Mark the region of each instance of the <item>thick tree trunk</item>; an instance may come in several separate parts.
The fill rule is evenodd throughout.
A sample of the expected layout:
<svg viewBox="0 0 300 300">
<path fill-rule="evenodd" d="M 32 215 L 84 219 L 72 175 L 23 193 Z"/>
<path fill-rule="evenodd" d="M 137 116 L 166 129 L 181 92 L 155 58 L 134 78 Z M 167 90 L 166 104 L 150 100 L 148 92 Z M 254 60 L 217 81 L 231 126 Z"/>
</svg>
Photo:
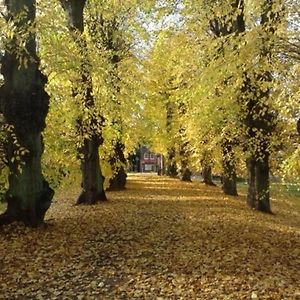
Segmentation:
<svg viewBox="0 0 300 300">
<path fill-rule="evenodd" d="M 226 139 L 225 139 L 222 144 L 223 167 L 222 182 L 222 189 L 224 193 L 224 194 L 229 195 L 236 196 L 238 195 L 237 190 L 236 180 L 236 176 L 235 161 L 234 154 L 231 143 Z"/>
<path fill-rule="evenodd" d="M 94 129 L 94 127 L 103 127 L 103 118 L 100 114 L 97 118 L 92 112 L 95 107 L 93 95 L 93 87 L 88 53 L 86 41 L 83 36 L 84 28 L 84 20 L 83 11 L 85 6 L 86 0 L 60 0 L 65 13 L 69 31 L 73 38 L 81 55 L 81 64 L 80 72 L 81 82 L 74 84 L 73 90 L 76 95 L 81 94 L 83 106 L 90 112 L 89 119 L 86 124 L 83 124 L 83 119 L 79 116 L 78 125 L 78 132 L 83 138 L 83 144 L 79 151 L 81 159 L 82 185 L 82 191 L 77 201 L 77 204 L 94 204 L 98 202 L 107 200 L 104 189 L 104 178 L 101 171 L 99 156 L 99 147 L 102 142 L 102 136 L 97 132 L 100 128 Z M 87 134 L 90 138 L 84 138 Z"/>
<path fill-rule="evenodd" d="M 124 154 L 124 147 L 123 143 L 119 140 L 115 143 L 113 155 L 111 158 L 110 163 L 114 173 L 113 177 L 111 178 L 109 182 L 109 186 L 108 190 L 112 191 L 116 191 L 125 190 L 127 175 L 125 171 L 126 160 Z"/>
<path fill-rule="evenodd" d="M 83 155 L 83 159 L 81 161 L 82 183 L 82 191 L 77 201 L 77 204 L 95 204 L 99 201 L 106 200 L 106 196 L 103 187 L 103 183 L 104 179 L 102 175 L 101 171 L 99 167 L 100 162 L 99 159 L 99 144 L 97 138 L 93 139 L 85 139 L 84 144 L 80 151 Z"/>
<path fill-rule="evenodd" d="M 167 175 L 174 178 L 178 176 L 177 167 L 175 160 L 175 150 L 173 147 L 168 151 L 167 168 L 167 172 L 166 170 Z"/>
<path fill-rule="evenodd" d="M 192 174 L 189 168 L 187 167 L 185 168 L 184 168 L 181 174 L 181 181 L 188 182 L 192 182 L 191 177 Z"/>
<path fill-rule="evenodd" d="M 39 70 L 39 60 L 36 53 L 36 38 L 34 33 L 28 34 L 24 48 L 19 50 L 18 57 L 15 51 L 21 42 L 18 38 L 19 32 L 24 31 L 29 32 L 29 23 L 34 24 L 36 9 L 36 0 L 21 0 L 17 1 L 6 0 L 9 21 L 13 22 L 15 26 L 15 35 L 8 43 L 8 48 L 14 51 L 6 50 L 2 62 L 1 72 L 4 77 L 4 84 L 0 89 L 1 110 L 8 125 L 13 126 L 7 141 L 6 153 L 9 171 L 9 186 L 5 197 L 7 201 L 7 210 L 0 218 L 0 225 L 18 221 L 24 222 L 27 226 L 38 227 L 44 225 L 44 216 L 50 206 L 54 193 L 42 175 L 41 164 L 41 158 L 43 151 L 42 131 L 45 127 L 45 119 L 48 111 L 49 97 L 44 88 L 48 79 Z M 24 61 L 20 63 L 19 56 Z"/>
<path fill-rule="evenodd" d="M 111 154 L 109 160 L 110 165 L 113 175 L 109 182 L 109 186 L 106 190 L 112 190 L 116 191 L 125 189 L 127 177 L 126 170 L 126 159 L 124 154 L 125 146 L 122 140 L 122 131 L 123 123 L 121 115 L 122 104 L 121 99 L 121 93 L 119 72 L 118 68 L 124 54 L 124 48 L 125 42 L 123 39 L 121 25 L 117 16 L 106 16 L 101 12 L 99 12 L 92 17 L 92 21 L 88 23 L 90 35 L 94 44 L 102 51 L 105 50 L 108 58 L 108 62 L 111 68 L 108 68 L 109 79 L 107 80 L 107 84 L 110 84 L 111 93 L 111 101 L 114 106 L 113 126 L 117 126 L 117 137 Z"/>
<path fill-rule="evenodd" d="M 268 106 L 261 101 L 261 99 L 267 99 L 269 95 L 269 91 L 262 92 L 259 88 L 250 85 L 250 81 L 245 80 L 245 88 L 252 90 L 255 100 L 248 100 L 245 122 L 247 129 L 248 148 L 249 156 L 246 163 L 248 172 L 248 185 L 247 202 L 249 206 L 263 212 L 271 213 L 269 194 L 269 158 L 270 136 L 274 127 L 273 117 L 269 110 Z M 264 114 L 260 113 L 264 110 Z"/>
<path fill-rule="evenodd" d="M 191 153 L 189 145 L 189 141 L 187 140 L 186 129 L 184 122 L 181 123 L 179 130 L 179 137 L 178 137 L 180 141 L 180 148 L 179 152 L 181 160 L 180 177 L 181 181 L 189 182 L 193 181 L 190 179 L 192 174 L 189 168 L 190 155 Z M 178 103 L 178 107 L 179 115 L 182 119 L 186 116 L 187 112 L 187 108 L 185 102 L 183 101 L 179 101 Z"/>
<path fill-rule="evenodd" d="M 215 186 L 217 185 L 213 182 L 212 177 L 212 169 L 210 165 L 204 165 L 202 169 L 203 184 L 204 182 L 206 185 Z"/>
<path fill-rule="evenodd" d="M 203 182 L 204 183 L 207 185 L 214 186 L 216 186 L 212 179 L 212 167 L 213 163 L 211 159 L 211 153 L 207 151 L 205 151 L 203 155 L 203 157 L 201 161 L 202 172 Z"/>
<path fill-rule="evenodd" d="M 173 140 L 169 145 L 168 150 L 166 162 L 166 172 L 167 176 L 174 177 L 174 178 L 178 176 L 177 166 L 175 158 L 176 152 L 174 144 Z M 174 104 L 169 101 L 169 95 L 170 94 L 166 93 L 167 102 L 166 103 L 166 111 L 167 115 L 166 122 L 166 128 L 167 134 L 171 135 L 172 134 L 173 126 L 174 109 L 173 105 Z"/>
<path fill-rule="evenodd" d="M 256 160 L 252 157 L 247 160 L 248 178 L 248 185 L 247 202 L 249 206 L 263 212 L 271 213 L 270 203 L 269 196 L 269 160 L 268 155 L 262 159 Z"/>
<path fill-rule="evenodd" d="M 231 3 L 231 8 L 232 10 L 229 15 L 224 16 L 213 19 L 210 23 L 210 27 L 214 34 L 218 37 L 224 37 L 234 33 L 238 34 L 245 31 L 244 8 L 244 0 L 232 0 Z M 236 173 L 234 159 L 234 155 L 233 151 L 232 146 L 229 142 L 228 139 L 224 139 L 222 146 L 223 162 L 222 187 L 223 192 L 228 195 L 237 196 L 236 177 Z M 224 38 L 222 43 L 221 41 L 220 54 L 224 55 L 224 44 L 225 40 Z M 223 85 L 227 85 L 226 79 Z M 208 182 L 213 182 L 209 179 L 208 177 Z M 227 17 L 231 14 L 230 18 Z"/>
<path fill-rule="evenodd" d="M 257 79 L 253 82 L 245 73 L 244 88 L 244 92 L 250 94 L 252 98 L 245 99 L 247 104 L 246 107 L 246 114 L 245 123 L 247 127 L 247 134 L 250 141 L 249 147 L 250 156 L 247 161 L 248 177 L 248 189 L 247 202 L 249 206 L 263 212 L 271 213 L 269 187 L 269 174 L 270 138 L 276 125 L 275 119 L 275 115 L 270 109 L 268 105 L 268 100 L 270 96 L 270 88 L 267 87 L 272 81 L 272 76 L 270 71 L 263 71 L 265 72 L 251 74 L 251 78 Z M 262 5 L 263 11 L 261 20 L 261 24 L 264 30 L 265 35 L 262 40 L 261 52 L 260 56 L 272 63 L 272 50 L 273 44 L 271 36 L 274 35 L 276 23 L 280 20 L 281 11 L 276 11 L 278 7 L 273 0 L 265 0 Z"/>
<path fill-rule="evenodd" d="M 181 181 L 190 182 L 192 181 L 191 178 L 192 173 L 189 168 L 189 160 L 188 158 L 189 154 L 187 148 L 187 143 L 183 143 L 182 148 L 180 153 L 181 159 L 180 177 Z"/>
</svg>

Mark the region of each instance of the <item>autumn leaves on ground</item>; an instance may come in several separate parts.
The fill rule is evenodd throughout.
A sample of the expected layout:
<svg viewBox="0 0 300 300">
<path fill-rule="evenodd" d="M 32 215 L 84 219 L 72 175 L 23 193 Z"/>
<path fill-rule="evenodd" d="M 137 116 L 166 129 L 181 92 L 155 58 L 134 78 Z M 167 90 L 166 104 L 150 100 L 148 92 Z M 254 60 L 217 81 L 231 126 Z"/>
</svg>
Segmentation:
<svg viewBox="0 0 300 300">
<path fill-rule="evenodd" d="M 267 215 L 252 211 L 246 206 L 244 196 L 236 197 L 225 197 L 217 187 L 207 187 L 200 183 L 183 183 L 177 180 L 153 175 L 130 175 L 127 191 L 108 193 L 109 201 L 95 206 L 73 206 L 77 191 L 58 193 L 46 219 L 49 225 L 46 229 L 35 230 L 13 225 L 0 229 L 0 299 L 297 299 L 300 295 L 300 229 L 300 210 L 296 203 L 288 199 L 274 198 L 273 203 L 274 215 Z"/>
</svg>

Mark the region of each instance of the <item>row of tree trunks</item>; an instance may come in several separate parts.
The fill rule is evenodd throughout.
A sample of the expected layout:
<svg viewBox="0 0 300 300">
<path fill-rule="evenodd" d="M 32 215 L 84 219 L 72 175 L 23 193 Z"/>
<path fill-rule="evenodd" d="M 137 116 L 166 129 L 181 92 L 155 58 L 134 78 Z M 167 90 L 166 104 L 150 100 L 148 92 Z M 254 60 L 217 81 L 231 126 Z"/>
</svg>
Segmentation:
<svg viewBox="0 0 300 300">
<path fill-rule="evenodd" d="M 45 127 L 45 119 L 48 112 L 49 96 L 45 91 L 45 86 L 48 78 L 39 71 L 39 60 L 36 49 L 36 37 L 32 29 L 36 15 L 36 0 L 6 0 L 5 3 L 8 13 L 7 20 L 14 23 L 14 35 L 8 42 L 6 50 L 1 62 L 1 72 L 4 78 L 4 84 L 0 90 L 0 109 L 4 116 L 6 122 L 10 128 L 7 139 L 6 148 L 6 157 L 9 170 L 9 186 L 5 196 L 7 203 L 7 210 L 0 218 L 0 224 L 7 224 L 16 221 L 20 221 L 31 227 L 38 227 L 44 225 L 44 216 L 51 204 L 54 192 L 49 186 L 42 173 L 41 158 L 44 150 L 42 132 Z M 25 45 L 19 40 L 22 32 L 26 32 Z"/>
<path fill-rule="evenodd" d="M 84 8 L 87 0 L 60 0 L 66 16 L 68 29 L 78 49 L 81 56 L 80 71 L 80 82 L 73 82 L 73 90 L 76 95 L 80 94 L 82 98 L 82 104 L 90 113 L 88 124 L 82 124 L 82 119 L 79 115 L 78 124 L 78 132 L 83 139 L 82 146 L 78 149 L 81 162 L 82 184 L 82 191 L 77 201 L 78 204 L 94 204 L 98 202 L 107 200 L 104 189 L 104 178 L 101 173 L 99 154 L 99 147 L 103 141 L 103 140 L 100 132 L 104 122 L 102 115 L 95 116 L 93 112 L 95 105 L 93 95 L 93 87 L 89 57 L 86 40 L 83 34 L 84 30 Z M 93 130 L 96 124 L 97 130 Z"/>
</svg>

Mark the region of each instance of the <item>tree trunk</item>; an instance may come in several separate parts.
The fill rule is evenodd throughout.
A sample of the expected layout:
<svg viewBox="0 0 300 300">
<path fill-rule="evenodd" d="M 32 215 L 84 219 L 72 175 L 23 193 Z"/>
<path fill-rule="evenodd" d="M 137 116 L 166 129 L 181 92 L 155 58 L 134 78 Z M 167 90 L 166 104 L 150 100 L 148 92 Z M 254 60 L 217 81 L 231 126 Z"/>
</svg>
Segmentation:
<svg viewBox="0 0 300 300">
<path fill-rule="evenodd" d="M 189 168 L 189 160 L 191 152 L 190 148 L 190 144 L 188 140 L 187 139 L 186 130 L 186 126 L 183 121 L 180 126 L 178 134 L 179 144 L 179 153 L 181 160 L 180 177 L 181 181 L 189 182 L 193 181 L 190 179 L 192 174 Z M 184 101 L 180 100 L 179 102 L 178 100 L 178 106 L 179 116 L 183 119 L 184 119 L 187 113 L 187 107 Z"/>
<path fill-rule="evenodd" d="M 231 143 L 226 139 L 224 139 L 222 145 L 223 166 L 222 183 L 222 189 L 224 193 L 224 194 L 229 195 L 236 196 L 238 195 L 237 191 L 236 178 L 235 161 L 234 154 Z"/>
<path fill-rule="evenodd" d="M 213 20 L 210 25 L 211 29 L 217 37 L 224 37 L 234 33 L 238 34 L 245 31 L 244 8 L 244 0 L 235 0 L 231 2 L 231 9 L 232 9 L 230 19 L 228 16 L 218 17 Z M 224 138 L 222 145 L 223 166 L 222 183 L 222 189 L 225 194 L 230 195 L 237 196 L 236 178 L 236 174 L 234 157 L 234 153 L 232 148 L 232 144 L 229 142 L 228 138 Z M 224 39 L 221 44 L 220 51 L 224 56 L 224 46 L 225 40 Z M 224 83 L 225 87 L 227 84 L 226 79 Z"/>
<path fill-rule="evenodd" d="M 270 138 L 276 125 L 275 118 L 275 114 L 271 111 L 267 101 L 270 96 L 270 89 L 268 86 L 272 81 L 272 76 L 269 70 L 263 72 L 251 74 L 256 81 L 252 82 L 250 78 L 245 74 L 244 92 L 250 92 L 252 99 L 246 99 L 246 114 L 245 123 L 247 127 L 247 132 L 249 143 L 249 148 L 250 156 L 247 161 L 248 177 L 248 189 L 247 202 L 249 206 L 263 212 L 271 213 L 269 189 L 269 174 Z M 280 20 L 280 11 L 274 11 L 278 9 L 274 2 L 270 0 L 263 1 L 263 9 L 261 23 L 265 35 L 262 39 L 262 43 L 260 56 L 268 59 L 270 65 L 272 60 L 272 50 L 273 44 L 271 36 L 274 35 L 276 23 Z"/>
<path fill-rule="evenodd" d="M 124 154 L 124 147 L 123 143 L 119 140 L 115 143 L 114 150 L 112 158 L 111 156 L 110 164 L 114 172 L 114 174 L 112 178 L 111 178 L 109 182 L 109 186 L 108 190 L 112 191 L 117 191 L 124 190 L 126 185 L 126 181 L 127 175 L 125 171 L 126 160 Z"/>
<path fill-rule="evenodd" d="M 9 21 L 14 23 L 15 32 L 14 36 L 8 43 L 8 48 L 14 51 L 6 50 L 2 62 L 1 72 L 4 77 L 4 84 L 0 90 L 0 109 L 4 116 L 6 122 L 11 128 L 7 142 L 6 152 L 7 164 L 10 172 L 8 180 L 9 186 L 5 196 L 7 203 L 7 210 L 0 218 L 0 224 L 7 224 L 16 221 L 20 221 L 31 227 L 38 227 L 44 225 L 44 216 L 50 206 L 54 193 L 43 176 L 41 168 L 41 157 L 43 153 L 43 143 L 42 132 L 45 127 L 45 119 L 48 112 L 49 97 L 44 88 L 48 78 L 39 71 L 39 59 L 36 53 L 36 35 L 31 32 L 26 39 L 25 46 L 20 48 L 22 41 L 18 40 L 19 32 L 24 31 L 30 32 L 29 24 L 34 24 L 36 12 L 36 0 L 21 0 L 17 1 L 7 0 L 5 3 L 7 8 Z M 16 48 L 21 53 L 15 53 Z"/>
<path fill-rule="evenodd" d="M 183 170 L 181 174 L 181 181 L 188 182 L 192 182 L 191 177 L 192 174 L 189 168 L 187 167 L 185 168 L 183 168 Z"/>
<path fill-rule="evenodd" d="M 83 118 L 80 116 L 77 124 L 79 133 L 83 139 L 83 145 L 78 149 L 81 160 L 82 184 L 82 191 L 77 201 L 77 204 L 94 204 L 98 202 L 107 200 L 103 186 L 104 182 L 100 166 L 99 151 L 99 147 L 103 141 L 102 136 L 99 131 L 103 125 L 103 118 L 101 115 L 97 116 L 91 112 L 95 109 L 95 105 L 93 95 L 93 88 L 91 72 L 91 66 L 88 53 L 86 41 L 83 35 L 84 29 L 84 20 L 83 11 L 85 6 L 86 0 L 60 0 L 65 13 L 69 31 L 72 36 L 81 56 L 80 71 L 81 82 L 74 83 L 73 90 L 75 95 L 81 94 L 83 106 L 89 111 L 89 120 L 83 125 Z"/>
<path fill-rule="evenodd" d="M 169 149 L 168 153 L 167 168 L 167 172 L 166 172 L 168 176 L 173 177 L 175 177 L 174 178 L 178 176 L 177 168 L 175 160 L 175 149 L 172 147 L 173 148 Z"/>
<path fill-rule="evenodd" d="M 183 142 L 182 144 L 182 148 L 180 152 L 181 160 L 180 177 L 181 181 L 190 182 L 192 181 L 191 178 L 192 173 L 189 168 L 189 159 L 188 161 L 189 152 L 187 148 L 188 148 L 188 144 L 187 142 Z"/>
<path fill-rule="evenodd" d="M 99 201 L 106 200 L 106 196 L 104 191 L 103 184 L 104 179 L 102 175 L 101 170 L 99 167 L 99 144 L 97 140 L 89 139 L 85 139 L 84 144 L 80 150 L 84 157 L 81 160 L 82 184 L 82 191 L 77 201 L 77 204 L 95 204 Z"/>
<path fill-rule="evenodd" d="M 247 160 L 248 178 L 248 185 L 247 202 L 249 206 L 263 212 L 271 213 L 270 203 L 269 196 L 269 158 L 267 157 L 257 160 L 252 157 Z"/>
<path fill-rule="evenodd" d="M 211 159 L 211 153 L 207 151 L 205 151 L 203 155 L 203 157 L 201 161 L 202 172 L 203 182 L 204 183 L 207 185 L 214 186 L 216 186 L 212 179 L 212 167 L 213 163 Z"/>
<path fill-rule="evenodd" d="M 122 131 L 123 123 L 121 113 L 122 106 L 121 97 L 121 92 L 119 72 L 118 68 L 121 61 L 125 54 L 124 53 L 125 42 L 119 20 L 117 16 L 106 16 L 101 12 L 94 15 L 88 25 L 89 32 L 93 42 L 100 51 L 106 51 L 108 62 L 110 67 L 108 69 L 109 79 L 106 83 L 110 85 L 111 93 L 111 101 L 114 106 L 113 113 L 114 113 L 112 122 L 117 128 L 117 135 L 118 135 L 114 144 L 113 150 L 108 161 L 113 172 L 113 176 L 109 181 L 109 186 L 107 190 L 112 190 L 116 191 L 125 189 L 127 175 L 126 172 L 126 159 L 124 154 L 125 146 L 122 140 Z"/>
<path fill-rule="evenodd" d="M 215 186 L 217 185 L 213 182 L 212 177 L 212 169 L 210 165 L 204 165 L 202 171 L 203 181 L 206 185 Z"/>
<path fill-rule="evenodd" d="M 168 149 L 166 164 L 166 172 L 167 176 L 174 177 L 178 177 L 177 166 L 175 159 L 176 152 L 175 148 L 174 143 L 173 141 L 170 141 L 170 146 L 169 144 L 167 151 Z M 173 121 L 174 113 L 174 109 L 173 105 L 174 104 L 169 101 L 170 94 L 166 93 L 166 99 L 167 97 L 166 106 L 166 130 L 167 134 L 171 136 L 172 135 L 173 125 L 174 119 Z"/>
</svg>

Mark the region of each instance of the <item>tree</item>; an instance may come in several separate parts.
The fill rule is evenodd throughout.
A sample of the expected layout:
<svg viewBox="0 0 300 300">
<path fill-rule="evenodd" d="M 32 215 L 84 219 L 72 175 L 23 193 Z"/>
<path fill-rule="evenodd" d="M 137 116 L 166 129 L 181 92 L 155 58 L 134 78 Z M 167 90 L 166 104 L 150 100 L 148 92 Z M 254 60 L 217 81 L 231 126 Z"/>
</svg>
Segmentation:
<svg viewBox="0 0 300 300">
<path fill-rule="evenodd" d="M 180 160 L 180 167 L 179 171 L 181 180 L 187 182 L 191 182 L 192 180 L 191 179 L 192 173 L 190 169 L 190 158 L 191 154 L 190 143 L 187 138 L 186 129 L 187 131 L 186 127 L 183 123 L 179 125 L 178 139 L 179 141 L 179 151 L 178 149 Z M 179 118 L 181 118 L 181 120 L 186 117 L 187 111 L 186 104 L 182 101 L 179 100 L 178 106 Z"/>
<path fill-rule="evenodd" d="M 213 163 L 211 155 L 212 155 L 211 152 L 207 151 L 205 151 L 202 158 L 201 163 L 202 172 L 203 182 L 204 183 L 207 185 L 214 186 L 216 186 L 212 179 L 212 169 Z"/>
<path fill-rule="evenodd" d="M 244 10 L 244 0 L 236 0 L 230 2 L 230 10 L 227 14 L 220 17 L 214 17 L 210 22 L 210 26 L 211 30 L 217 38 L 221 39 L 219 51 L 220 55 L 224 55 L 224 48 L 226 40 L 221 40 L 225 37 L 235 34 L 239 34 L 245 31 Z M 222 159 L 222 168 L 223 166 L 222 175 L 222 189 L 225 194 L 230 195 L 237 196 L 236 178 L 235 157 L 234 150 L 233 145 L 234 147 L 233 138 L 229 135 L 230 131 L 227 129 L 227 134 L 223 136 L 221 143 Z M 225 79 L 224 83 L 225 87 L 227 79 Z"/>
<path fill-rule="evenodd" d="M 270 166 L 269 162 L 270 154 L 271 137 L 276 125 L 275 119 L 275 115 L 270 106 L 269 102 L 271 90 L 272 76 L 270 69 L 270 63 L 272 59 L 272 47 L 274 47 L 274 34 L 276 30 L 276 24 L 279 20 L 280 13 L 275 7 L 275 1 L 264 1 L 262 6 L 261 23 L 262 30 L 261 35 L 262 43 L 258 57 L 262 66 L 260 69 L 251 69 L 248 73 L 244 73 L 243 79 L 244 83 L 242 89 L 242 100 L 245 105 L 244 108 L 245 117 L 244 121 L 246 126 L 246 134 L 248 141 L 247 145 L 249 156 L 247 159 L 248 181 L 248 185 L 247 202 L 249 206 L 263 212 L 271 213 L 269 189 L 269 180 Z"/>
<path fill-rule="evenodd" d="M 114 107 L 114 115 L 112 121 L 112 126 L 115 128 L 116 136 L 113 140 L 113 147 L 108 159 L 112 172 L 112 176 L 109 180 L 108 187 L 109 190 L 120 190 L 125 189 L 127 175 L 125 169 L 126 165 L 125 150 L 125 146 L 122 140 L 122 133 L 123 121 L 121 116 L 122 102 L 120 91 L 120 83 L 121 79 L 119 78 L 118 69 L 120 63 L 124 58 L 124 57 L 129 55 L 130 50 L 130 46 L 126 40 L 122 29 L 123 24 L 126 20 L 126 16 L 119 16 L 120 12 L 116 12 L 116 8 L 112 9 L 111 14 L 106 13 L 104 3 L 94 3 L 95 7 L 92 11 L 90 8 L 88 25 L 90 34 L 92 38 L 93 42 L 100 51 L 104 52 L 107 59 L 107 71 L 108 75 L 105 83 L 109 86 L 108 90 L 110 91 L 112 105 L 110 106 Z M 118 7 L 120 10 L 122 7 Z"/>
<path fill-rule="evenodd" d="M 101 130 L 103 126 L 104 119 L 101 114 L 96 113 L 95 104 L 93 96 L 93 86 L 91 72 L 91 64 L 89 60 L 89 54 L 86 40 L 84 34 L 84 8 L 87 0 L 60 0 L 66 16 L 68 29 L 75 43 L 80 54 L 80 68 L 79 72 L 80 78 L 78 82 L 73 82 L 73 91 L 74 97 L 80 96 L 83 110 L 88 111 L 88 118 L 79 117 L 77 124 L 78 134 L 82 137 L 83 141 L 81 146 L 78 150 L 81 162 L 82 182 L 82 191 L 77 201 L 77 204 L 94 204 L 98 202 L 107 200 L 103 186 L 104 180 L 100 167 L 99 148 L 103 141 Z"/>
<path fill-rule="evenodd" d="M 5 196 L 7 203 L 7 210 L 0 218 L 0 224 L 6 224 L 16 221 L 20 221 L 31 227 L 43 226 L 45 214 L 50 206 L 54 192 L 49 186 L 42 173 L 41 162 L 44 147 L 42 133 L 46 125 L 45 120 L 48 111 L 49 97 L 45 90 L 47 78 L 39 69 L 40 62 L 38 57 L 34 24 L 36 16 L 36 0 L 6 0 L 5 4 L 7 11 L 7 23 L 12 29 L 12 34 L 7 40 L 5 53 L 2 59 L 1 72 L 5 80 L 0 90 L 0 109 L 4 116 L 6 124 L 9 128 L 7 140 L 5 147 L 6 162 L 9 169 L 9 186 Z"/>
</svg>

